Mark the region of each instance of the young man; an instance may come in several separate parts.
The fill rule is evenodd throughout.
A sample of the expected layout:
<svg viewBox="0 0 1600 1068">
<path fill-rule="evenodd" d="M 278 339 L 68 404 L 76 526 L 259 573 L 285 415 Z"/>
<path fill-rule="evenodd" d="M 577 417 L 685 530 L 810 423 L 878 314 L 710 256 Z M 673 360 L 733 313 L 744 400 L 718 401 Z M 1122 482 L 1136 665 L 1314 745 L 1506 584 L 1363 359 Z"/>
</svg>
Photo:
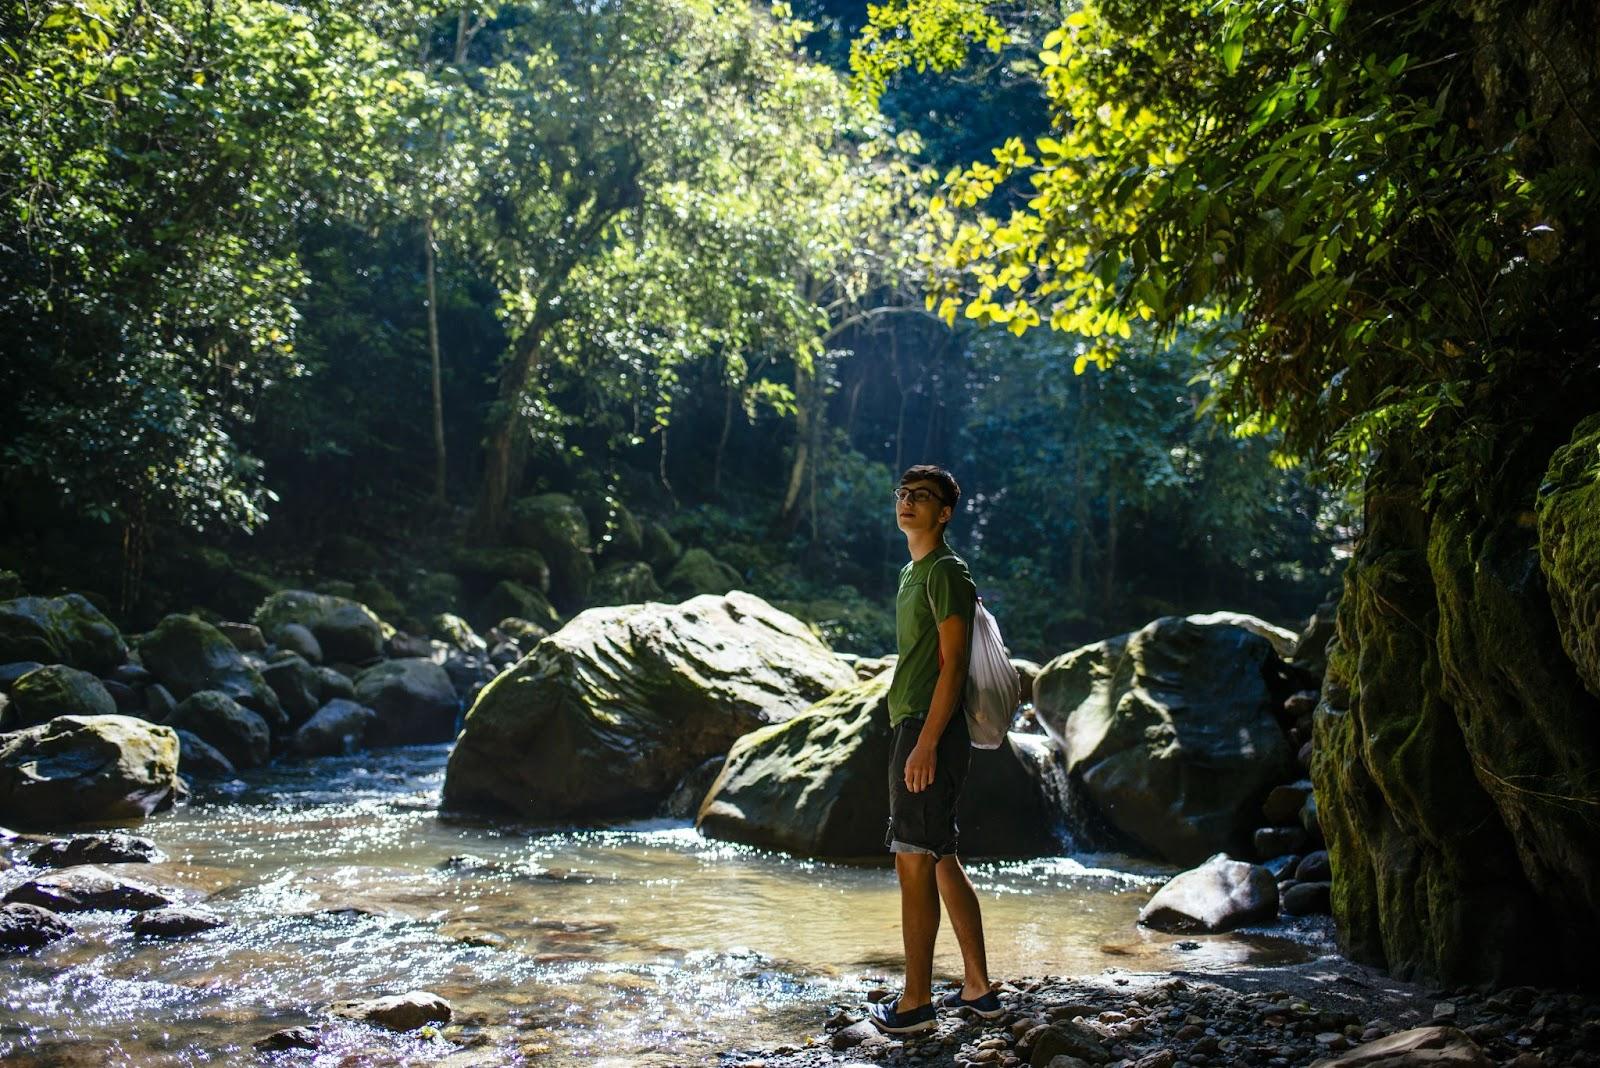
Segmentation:
<svg viewBox="0 0 1600 1068">
<path fill-rule="evenodd" d="M 989 1019 L 1004 1011 L 989 984 L 979 900 L 957 857 L 956 808 L 970 759 L 970 743 L 962 700 L 976 600 L 975 588 L 966 564 L 944 542 L 944 532 L 961 493 L 955 479 L 940 466 L 920 465 L 908 469 L 895 493 L 896 520 L 906 537 L 911 562 L 901 572 L 896 604 L 898 658 L 887 699 L 893 736 L 889 774 L 890 814 L 886 846 L 893 852 L 900 887 L 906 975 L 900 998 L 871 1005 L 871 1018 L 880 1030 L 900 1034 L 931 1030 L 937 1025 L 932 995 L 932 959 L 943 900 L 963 956 L 964 986 L 940 1002 L 950 1008 L 966 1007 Z"/>
</svg>

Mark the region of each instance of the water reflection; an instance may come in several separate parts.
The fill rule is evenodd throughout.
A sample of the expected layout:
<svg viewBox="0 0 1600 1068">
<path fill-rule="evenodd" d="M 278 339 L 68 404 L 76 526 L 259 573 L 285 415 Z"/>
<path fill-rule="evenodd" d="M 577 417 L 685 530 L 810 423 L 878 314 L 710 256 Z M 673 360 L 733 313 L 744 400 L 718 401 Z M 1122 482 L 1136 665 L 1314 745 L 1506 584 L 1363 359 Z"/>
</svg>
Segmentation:
<svg viewBox="0 0 1600 1068">
<path fill-rule="evenodd" d="M 271 1063 L 300 1065 L 578 1063 L 677 1064 L 709 1057 L 726 1046 L 780 1041 L 817 1027 L 828 1006 L 891 974 L 900 954 L 898 897 L 890 868 L 806 861 L 706 839 L 682 823 L 654 821 L 600 829 L 537 830 L 442 819 L 435 812 L 448 747 L 434 746 L 333 758 L 258 773 L 199 793 L 195 803 L 142 826 L 171 858 L 162 864 L 109 866 L 213 907 L 231 926 L 171 943 L 133 939 L 124 914 L 94 913 L 71 917 L 78 934 L 35 955 L 1 961 L 0 1057 L 10 1064 L 202 1065 L 250 1060 L 252 1042 L 280 1028 L 305 1025 L 322 1029 L 322 1048 L 273 1053 Z M 1123 857 L 1088 856 L 974 866 L 995 975 L 1085 973 L 1113 966 L 1142 970 L 1307 955 L 1282 939 L 1178 939 L 1139 930 L 1132 922 L 1161 871 Z M 393 1036 L 324 1016 L 327 1003 L 421 988 L 449 998 L 457 1014 L 442 1035 Z M 959 975 L 959 955 L 947 932 L 935 963 L 941 977 Z M 0 873 L 0 892 L 36 873 L 21 865 Z"/>
</svg>

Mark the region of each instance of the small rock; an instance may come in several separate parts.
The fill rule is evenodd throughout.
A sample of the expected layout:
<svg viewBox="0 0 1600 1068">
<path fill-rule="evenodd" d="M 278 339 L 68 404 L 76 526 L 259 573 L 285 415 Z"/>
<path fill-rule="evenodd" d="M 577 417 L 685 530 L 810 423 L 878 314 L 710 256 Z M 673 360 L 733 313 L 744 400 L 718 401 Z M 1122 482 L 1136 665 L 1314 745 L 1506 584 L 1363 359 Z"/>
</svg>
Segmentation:
<svg viewBox="0 0 1600 1068">
<path fill-rule="evenodd" d="M 335 1003 L 329 1010 L 333 1015 L 401 1032 L 413 1030 L 431 1023 L 447 1023 L 452 1015 L 452 1009 L 448 1001 L 428 991 L 412 991 L 407 993 L 368 1000 L 350 1000 Z"/>
<path fill-rule="evenodd" d="M 1477 1045 L 1458 1029 L 1448 1026 L 1429 1026 L 1405 1031 L 1358 1047 L 1334 1057 L 1319 1059 L 1310 1068 L 1422 1068 L 1493 1068 L 1493 1064 Z"/>
<path fill-rule="evenodd" d="M 60 870 L 21 884 L 10 891 L 3 900 L 7 904 L 17 902 L 37 905 L 55 912 L 71 912 L 95 910 L 141 910 L 166 906 L 173 903 L 171 899 L 154 889 L 135 882 L 119 879 L 96 867 L 85 865 Z"/>
<path fill-rule="evenodd" d="M 0 907 L 0 955 L 24 952 L 39 948 L 73 933 L 73 928 L 53 912 L 37 905 L 24 903 L 12 903 Z"/>
<path fill-rule="evenodd" d="M 172 938 L 201 932 L 228 925 L 226 921 L 207 910 L 192 907 L 174 906 L 137 913 L 130 922 L 130 927 L 137 936 L 145 938 Z"/>
<path fill-rule="evenodd" d="M 295 1027 L 278 1031 L 257 1041 L 253 1045 L 255 1049 L 265 1052 L 295 1049 L 317 1049 L 320 1045 L 320 1040 L 316 1032 L 306 1027 Z"/>
<path fill-rule="evenodd" d="M 1254 831 L 1253 842 L 1257 857 L 1265 859 L 1291 853 L 1302 853 L 1307 841 L 1307 834 L 1302 827 L 1264 827 Z"/>
<path fill-rule="evenodd" d="M 1262 806 L 1262 814 L 1267 823 L 1273 825 L 1288 825 L 1298 822 L 1300 810 L 1313 791 L 1312 783 L 1307 779 L 1292 784 L 1277 786 L 1270 791 Z"/>
<path fill-rule="evenodd" d="M 830 1045 L 833 1050 L 840 1051 L 854 1048 L 878 1033 L 874 1024 L 869 1020 L 861 1020 L 839 1030 L 831 1036 Z"/>
<path fill-rule="evenodd" d="M 1067 1021 L 1079 1017 L 1097 1017 L 1101 1011 L 1099 1006 L 1083 1002 L 1068 1002 L 1048 1007 L 1047 1014 L 1052 1021 Z"/>
<path fill-rule="evenodd" d="M 1439 1002 L 1434 1005 L 1432 1011 L 1432 1018 L 1437 1021 L 1453 1021 L 1457 1015 L 1457 1005 L 1452 1002 Z"/>
<path fill-rule="evenodd" d="M 1160 1049 L 1145 1055 L 1135 1062 L 1134 1068 L 1172 1068 L 1176 1060 L 1175 1054 L 1169 1049 Z"/>
<path fill-rule="evenodd" d="M 164 861 L 166 857 L 150 839 L 119 832 L 77 835 L 67 839 L 51 841 L 33 850 L 27 858 L 27 863 L 40 867 L 61 868 L 87 864 L 148 862 L 153 863 Z"/>
</svg>

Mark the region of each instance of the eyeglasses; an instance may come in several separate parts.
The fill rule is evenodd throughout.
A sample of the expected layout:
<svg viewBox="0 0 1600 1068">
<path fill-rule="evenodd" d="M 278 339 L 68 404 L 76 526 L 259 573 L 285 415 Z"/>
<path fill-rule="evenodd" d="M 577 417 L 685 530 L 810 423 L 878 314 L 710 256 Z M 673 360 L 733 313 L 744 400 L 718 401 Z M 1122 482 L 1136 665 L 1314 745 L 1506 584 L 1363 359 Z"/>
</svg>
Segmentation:
<svg viewBox="0 0 1600 1068">
<path fill-rule="evenodd" d="M 935 499 L 943 504 L 943 499 L 936 493 L 925 488 L 907 489 L 902 487 L 894 490 L 893 495 L 894 501 L 899 504 L 909 502 L 919 505 Z"/>
</svg>

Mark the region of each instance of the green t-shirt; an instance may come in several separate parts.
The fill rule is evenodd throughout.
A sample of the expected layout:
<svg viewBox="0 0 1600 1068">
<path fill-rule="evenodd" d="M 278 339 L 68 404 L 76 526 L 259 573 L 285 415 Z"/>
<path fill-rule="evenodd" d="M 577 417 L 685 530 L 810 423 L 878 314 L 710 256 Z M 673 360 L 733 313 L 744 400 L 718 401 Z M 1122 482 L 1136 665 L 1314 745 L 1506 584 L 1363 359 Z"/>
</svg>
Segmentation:
<svg viewBox="0 0 1600 1068">
<path fill-rule="evenodd" d="M 907 564 L 901 572 L 896 600 L 897 660 L 888 696 L 891 727 L 910 717 L 927 716 L 939 673 L 939 647 L 937 623 L 957 613 L 965 619 L 970 643 L 977 593 L 966 563 L 943 542 L 921 559 Z"/>
</svg>

